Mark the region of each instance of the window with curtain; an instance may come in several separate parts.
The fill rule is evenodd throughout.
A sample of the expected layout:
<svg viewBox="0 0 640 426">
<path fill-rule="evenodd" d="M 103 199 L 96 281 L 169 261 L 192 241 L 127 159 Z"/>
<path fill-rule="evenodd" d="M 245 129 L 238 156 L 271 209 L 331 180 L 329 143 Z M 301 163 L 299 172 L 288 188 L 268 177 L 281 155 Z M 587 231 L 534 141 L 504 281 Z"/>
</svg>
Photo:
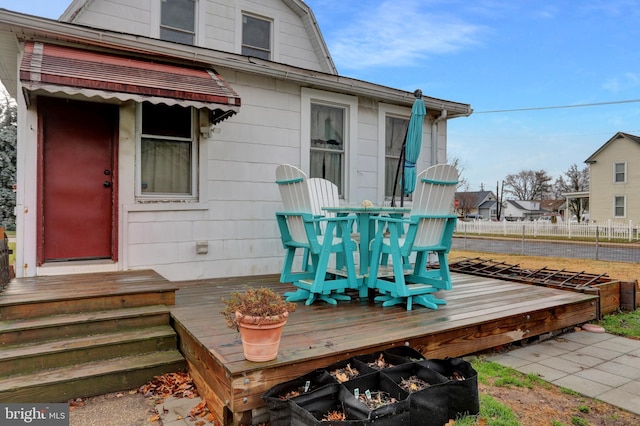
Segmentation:
<svg viewBox="0 0 640 426">
<path fill-rule="evenodd" d="M 338 186 L 340 194 L 344 194 L 343 180 L 344 174 L 344 162 L 345 148 L 344 144 L 345 126 L 345 117 L 346 113 L 344 108 L 327 105 L 312 103 L 310 109 L 311 113 L 310 122 L 310 177 L 319 177 L 329 180 Z"/>
<path fill-rule="evenodd" d="M 625 196 L 615 196 L 614 199 L 614 217 L 625 217 Z"/>
<path fill-rule="evenodd" d="M 271 60 L 271 21 L 250 15 L 242 14 L 242 47 L 241 54 L 256 57 L 263 59 Z"/>
<path fill-rule="evenodd" d="M 194 45 L 195 39 L 195 4 L 196 0 L 161 0 L 160 39 L 179 43 L 183 44 Z"/>
<path fill-rule="evenodd" d="M 393 197 L 394 182 L 396 185 L 395 195 L 400 197 L 401 193 L 402 183 L 401 177 L 403 164 L 398 171 L 398 165 L 402 151 L 402 147 L 408 127 L 409 119 L 390 116 L 386 116 L 385 123 L 385 197 Z M 397 183 L 396 182 L 396 174 L 398 174 Z"/>
<path fill-rule="evenodd" d="M 193 132 L 193 117 L 191 108 L 143 103 L 142 108 L 141 121 L 141 133 L 139 151 L 139 180 L 138 195 L 175 198 L 193 198 L 196 193 L 195 189 L 197 149 Z"/>
<path fill-rule="evenodd" d="M 617 183 L 624 183 L 626 180 L 626 164 L 624 163 L 615 163 L 614 166 L 614 182 Z"/>
</svg>

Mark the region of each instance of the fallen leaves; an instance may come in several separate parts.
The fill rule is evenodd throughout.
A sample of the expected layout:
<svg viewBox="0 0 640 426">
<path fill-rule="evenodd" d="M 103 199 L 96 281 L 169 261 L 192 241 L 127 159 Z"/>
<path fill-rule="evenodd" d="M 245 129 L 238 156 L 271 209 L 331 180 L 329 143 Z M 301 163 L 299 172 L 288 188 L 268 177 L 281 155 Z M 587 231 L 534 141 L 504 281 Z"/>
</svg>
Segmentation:
<svg viewBox="0 0 640 426">
<path fill-rule="evenodd" d="M 197 390 L 190 375 L 185 372 L 177 372 L 173 373 L 169 373 L 159 376 L 155 376 L 153 380 L 139 388 L 139 392 L 143 394 L 146 397 L 156 396 L 165 399 L 171 396 L 178 398 L 194 398 L 198 396 Z"/>
</svg>

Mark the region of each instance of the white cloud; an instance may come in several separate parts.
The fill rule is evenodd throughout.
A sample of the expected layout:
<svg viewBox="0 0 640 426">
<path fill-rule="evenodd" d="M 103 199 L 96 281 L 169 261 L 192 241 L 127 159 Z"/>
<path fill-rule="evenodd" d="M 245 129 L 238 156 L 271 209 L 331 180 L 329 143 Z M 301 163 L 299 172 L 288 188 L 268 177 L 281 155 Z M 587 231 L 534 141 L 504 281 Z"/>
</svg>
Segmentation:
<svg viewBox="0 0 640 426">
<path fill-rule="evenodd" d="M 616 76 L 610 78 L 603 83 L 603 87 L 604 89 L 614 93 L 617 93 L 640 87 L 640 74 L 630 72 L 626 72 L 626 73 Z"/>
<path fill-rule="evenodd" d="M 430 55 L 454 52 L 478 43 L 477 38 L 482 31 L 482 27 L 464 22 L 446 14 L 437 14 L 432 12 L 420 2 L 402 2 L 401 6 L 396 2 L 383 2 L 369 9 L 362 10 L 352 19 L 344 24 L 342 30 L 333 33 L 333 42 L 329 42 L 329 48 L 336 63 L 345 68 L 353 70 L 362 69 L 373 66 L 381 66 L 396 67 L 412 65 Z"/>
</svg>

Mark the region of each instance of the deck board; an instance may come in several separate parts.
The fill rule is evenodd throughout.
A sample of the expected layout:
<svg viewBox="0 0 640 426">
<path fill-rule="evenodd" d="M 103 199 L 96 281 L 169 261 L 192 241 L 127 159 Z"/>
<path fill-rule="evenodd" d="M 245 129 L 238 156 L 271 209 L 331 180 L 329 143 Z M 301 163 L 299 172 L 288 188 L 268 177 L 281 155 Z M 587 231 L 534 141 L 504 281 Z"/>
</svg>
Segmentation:
<svg viewBox="0 0 640 426">
<path fill-rule="evenodd" d="M 354 356 L 405 344 L 420 348 L 427 357 L 461 356 L 590 321 L 596 317 L 595 296 L 562 290 L 452 272 L 453 290 L 435 293 L 448 302 L 436 311 L 418 306 L 407 312 L 403 305 L 384 308 L 368 300 L 359 300 L 356 292 L 349 292 L 353 300 L 332 305 L 319 301 L 310 306 L 298 302 L 296 311 L 291 313 L 283 332 L 278 358 L 274 361 L 255 363 L 244 360 L 239 333 L 226 327 L 222 314 L 222 298 L 247 286 L 265 286 L 282 293 L 295 290 L 292 285 L 278 283 L 278 276 L 266 276 L 181 282 L 171 311 L 179 334 L 189 332 L 189 348 L 183 348 L 192 369 L 196 369 L 198 386 L 222 407 L 211 407 L 222 422 L 230 423 L 246 415 L 247 411 L 264 405 L 260 396 L 275 384 L 294 378 L 311 370 Z"/>
</svg>

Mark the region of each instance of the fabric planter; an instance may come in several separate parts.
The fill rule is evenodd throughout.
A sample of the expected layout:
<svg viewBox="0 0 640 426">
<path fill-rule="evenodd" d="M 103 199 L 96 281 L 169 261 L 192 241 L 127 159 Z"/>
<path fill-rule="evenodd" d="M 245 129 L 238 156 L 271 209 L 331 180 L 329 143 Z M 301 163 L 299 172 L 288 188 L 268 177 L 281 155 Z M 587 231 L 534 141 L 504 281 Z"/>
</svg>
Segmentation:
<svg viewBox="0 0 640 426">
<path fill-rule="evenodd" d="M 326 370 L 318 369 L 297 378 L 287 381 L 274 386 L 262 395 L 262 398 L 265 402 L 269 410 L 271 426 L 286 426 L 291 425 L 291 399 L 296 397 L 316 390 L 328 384 L 337 384 L 337 382 Z"/>
<path fill-rule="evenodd" d="M 414 362 L 423 360 L 426 358 L 418 351 L 408 346 L 398 346 L 383 351 L 385 356 L 390 355 L 397 356 L 405 358 L 409 362 Z"/>
<path fill-rule="evenodd" d="M 381 351 L 370 354 L 354 356 L 354 358 L 359 361 L 366 366 L 374 371 L 392 367 L 410 362 L 408 358 L 391 353 Z"/>
<path fill-rule="evenodd" d="M 380 371 L 358 377 L 342 384 L 358 401 L 368 412 L 368 417 L 371 422 L 377 425 L 387 425 L 392 426 L 400 424 L 409 424 L 410 415 L 408 395 L 410 394 L 401 388 L 392 380 L 382 372 Z M 384 403 L 380 402 L 376 403 L 380 395 L 384 395 Z M 393 398 L 393 402 L 389 402 L 390 398 Z"/>
<path fill-rule="evenodd" d="M 313 391 L 292 399 L 291 412 L 291 425 L 301 426 L 314 425 L 340 425 L 363 426 L 368 424 L 368 412 L 345 387 L 339 384 L 330 384 Z M 331 412 L 344 414 L 345 420 L 323 420 Z"/>
<path fill-rule="evenodd" d="M 477 373 L 470 363 L 460 358 L 447 358 L 445 359 L 426 360 L 418 362 L 419 365 L 429 368 L 435 371 L 449 379 L 445 386 L 448 397 L 447 405 L 449 418 L 452 419 L 466 415 L 477 415 L 480 410 L 478 388 Z"/>
</svg>

